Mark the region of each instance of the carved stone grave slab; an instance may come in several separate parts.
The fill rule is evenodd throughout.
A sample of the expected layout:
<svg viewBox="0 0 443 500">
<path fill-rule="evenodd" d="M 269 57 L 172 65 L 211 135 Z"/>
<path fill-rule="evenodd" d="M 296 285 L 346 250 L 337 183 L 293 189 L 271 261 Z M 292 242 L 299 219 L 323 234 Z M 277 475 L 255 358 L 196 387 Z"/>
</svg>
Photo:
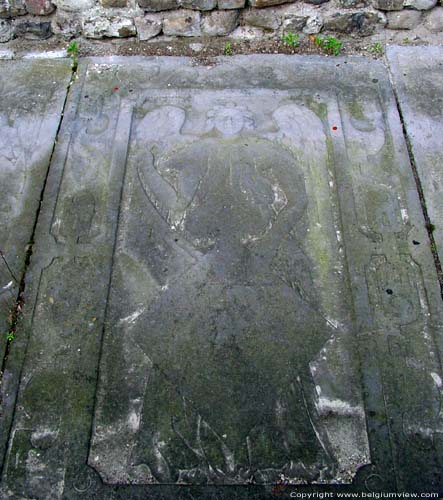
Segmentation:
<svg viewBox="0 0 443 500">
<path fill-rule="evenodd" d="M 73 89 L 51 171 L 32 265 L 28 317 L 29 340 L 3 478 L 3 495 L 56 499 L 86 496 L 94 498 L 244 498 L 268 498 L 274 484 L 340 486 L 347 491 L 413 490 L 440 486 L 441 433 L 441 305 L 436 274 L 399 119 L 386 71 L 381 64 L 356 58 L 327 60 L 314 57 L 242 56 L 218 60 L 214 66 L 197 66 L 191 59 L 167 58 L 83 60 L 80 77 Z"/>
<path fill-rule="evenodd" d="M 441 202 L 441 194 L 443 187 L 443 150 L 442 146 L 443 118 L 443 48 L 439 46 L 427 48 L 425 52 L 418 47 L 390 47 L 387 53 L 389 64 L 396 90 L 401 111 L 413 154 L 417 170 L 422 186 L 425 200 L 431 222 L 434 226 L 433 233 L 440 259 L 443 260 L 443 206 Z"/>
<path fill-rule="evenodd" d="M 44 184 L 70 78 L 71 70 L 69 61 L 54 61 L 37 60 L 33 61 L 0 61 L 0 360 L 4 359 L 7 343 L 7 337 L 17 296 L 25 262 L 26 247 L 32 236 L 41 194 Z M 5 371 L 0 391 L 0 400 L 2 408 L 15 404 L 9 388 L 9 372 Z M 7 434 L 7 424 L 3 420 L 4 410 L 0 414 L 0 456 L 4 452 L 3 447 Z"/>
</svg>

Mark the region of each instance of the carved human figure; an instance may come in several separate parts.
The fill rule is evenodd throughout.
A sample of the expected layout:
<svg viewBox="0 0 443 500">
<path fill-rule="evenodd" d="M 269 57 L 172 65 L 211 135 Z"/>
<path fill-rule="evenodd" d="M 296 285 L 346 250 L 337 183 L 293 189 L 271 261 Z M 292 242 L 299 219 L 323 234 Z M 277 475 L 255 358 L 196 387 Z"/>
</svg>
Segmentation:
<svg viewBox="0 0 443 500">
<path fill-rule="evenodd" d="M 159 284 L 159 294 L 132 323 L 130 335 L 150 363 L 138 426 L 137 444 L 131 458 L 132 466 L 146 466 L 158 482 L 193 481 L 245 481 L 253 477 L 260 482 L 275 481 L 280 474 L 312 480 L 327 468 L 332 475 L 335 466 L 326 437 L 317 426 L 309 364 L 332 334 L 314 292 L 310 261 L 302 248 L 307 229 L 307 198 L 303 175 L 291 152 L 276 142 L 254 136 L 253 123 L 246 110 L 218 108 L 208 115 L 207 133 L 201 139 L 177 138 L 185 118 L 183 110 L 167 106 L 149 112 L 138 127 L 135 150 L 138 178 L 149 203 L 164 224 L 157 227 L 157 253 L 166 252 L 164 242 L 175 241 L 174 255 L 165 255 L 161 274 L 148 253 L 143 257 Z M 172 129 L 168 139 L 154 133 L 156 124 L 166 123 L 169 117 Z M 166 141 L 180 145 L 161 155 Z"/>
</svg>

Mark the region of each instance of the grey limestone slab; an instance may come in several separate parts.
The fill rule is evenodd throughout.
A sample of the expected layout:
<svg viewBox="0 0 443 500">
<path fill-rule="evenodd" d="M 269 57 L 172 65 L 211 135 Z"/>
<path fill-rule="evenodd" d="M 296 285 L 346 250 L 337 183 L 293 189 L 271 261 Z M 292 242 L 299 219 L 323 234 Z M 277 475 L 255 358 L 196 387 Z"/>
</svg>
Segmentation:
<svg viewBox="0 0 443 500">
<path fill-rule="evenodd" d="M 443 188 L 443 146 L 442 142 L 443 122 L 443 47 L 439 46 L 431 47 L 401 47 L 393 46 L 388 48 L 387 55 L 394 84 L 407 133 L 409 139 L 417 170 L 422 186 L 426 204 L 431 222 L 435 227 L 434 236 L 440 260 L 443 260 L 443 205 L 441 201 L 441 195 Z"/>
<path fill-rule="evenodd" d="M 0 360 L 4 357 L 6 346 L 6 337 L 9 327 L 10 316 L 15 304 L 22 275 L 27 245 L 31 238 L 42 191 L 56 135 L 71 74 L 70 61 L 0 61 L 0 268 Z M 7 373 L 1 387 L 1 400 L 3 405 L 7 404 L 8 396 Z M 6 431 L 0 413 L 0 435 Z"/>
<path fill-rule="evenodd" d="M 71 92 L 44 199 L 29 276 L 25 328 L 29 335 L 2 478 L 3 497 L 65 498 L 263 498 L 298 485 L 341 487 L 348 491 L 441 490 L 441 389 L 442 307 L 435 270 L 401 126 L 387 72 L 381 63 L 364 59 L 276 56 L 221 57 L 212 66 L 201 66 L 186 58 L 114 58 L 81 60 L 80 75 Z"/>
<path fill-rule="evenodd" d="M 4 314 L 15 300 L 17 292 L 16 280 L 20 280 L 26 245 L 30 239 L 37 209 L 57 130 L 70 77 L 70 61 L 49 62 L 45 61 L 28 62 L 2 61 L 0 65 L 0 248 L 5 258 L 0 260 L 0 303 Z M 3 316 L 1 329 L 5 328 Z"/>
</svg>

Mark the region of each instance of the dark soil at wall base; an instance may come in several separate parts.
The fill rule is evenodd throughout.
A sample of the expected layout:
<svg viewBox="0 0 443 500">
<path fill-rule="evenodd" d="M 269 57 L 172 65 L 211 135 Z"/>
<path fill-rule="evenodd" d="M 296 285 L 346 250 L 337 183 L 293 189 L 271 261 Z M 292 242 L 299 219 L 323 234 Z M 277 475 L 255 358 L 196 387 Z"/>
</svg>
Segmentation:
<svg viewBox="0 0 443 500">
<path fill-rule="evenodd" d="M 188 56 L 204 63 L 214 57 L 225 55 L 250 54 L 258 53 L 269 54 L 316 54 L 334 57 L 331 53 L 315 44 L 312 36 L 302 35 L 296 47 L 289 46 L 277 38 L 270 38 L 254 40 L 234 40 L 228 37 L 206 38 L 186 38 L 164 39 L 148 42 L 144 42 L 134 39 L 78 40 L 79 56 L 133 55 L 150 56 Z M 376 59 L 383 56 L 386 44 L 419 45 L 424 43 L 420 37 L 410 38 L 397 36 L 392 39 L 379 37 L 359 39 L 349 36 L 336 36 L 342 42 L 341 55 L 365 55 Z M 65 39 L 55 37 L 42 41 L 34 41 L 19 39 L 0 45 L 0 52 L 11 50 L 17 58 L 31 52 L 48 52 L 64 50 L 70 45 Z M 319 35 L 323 38 L 328 35 Z"/>
</svg>

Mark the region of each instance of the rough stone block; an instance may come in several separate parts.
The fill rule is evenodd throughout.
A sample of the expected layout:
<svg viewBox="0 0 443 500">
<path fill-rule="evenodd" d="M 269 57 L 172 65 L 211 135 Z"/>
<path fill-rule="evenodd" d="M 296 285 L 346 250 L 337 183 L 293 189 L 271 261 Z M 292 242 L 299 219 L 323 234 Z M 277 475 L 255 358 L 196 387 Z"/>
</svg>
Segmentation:
<svg viewBox="0 0 443 500">
<path fill-rule="evenodd" d="M 137 31 L 138 38 L 142 41 L 148 40 L 158 35 L 162 31 L 162 26 L 163 18 L 161 14 L 147 14 L 141 17 L 136 17 L 134 20 Z"/>
<path fill-rule="evenodd" d="M 297 32 L 298 30 L 297 26 L 303 23 L 303 28 L 309 18 L 317 19 L 322 26 L 323 20 L 321 13 L 323 9 L 321 10 L 315 6 L 304 4 L 299 2 L 299 3 L 288 4 L 272 8 L 283 21 L 283 25 L 288 26 L 287 30 Z M 294 28 L 288 28 L 292 24 Z"/>
<path fill-rule="evenodd" d="M 54 11 L 55 7 L 51 0 L 25 0 L 26 9 L 30 14 L 39 15 L 46 15 L 50 14 Z"/>
<path fill-rule="evenodd" d="M 283 21 L 282 28 L 283 33 L 290 31 L 290 32 L 297 33 L 300 31 L 302 31 L 305 26 L 309 16 L 298 15 L 300 16 L 294 15 L 287 18 Z"/>
<path fill-rule="evenodd" d="M 83 19 L 83 33 L 86 38 L 100 39 L 101 38 L 125 38 L 137 35 L 136 34 L 136 28 L 133 19 L 120 16 L 89 15 Z"/>
<path fill-rule="evenodd" d="M 368 6 L 370 2 L 370 0 L 338 0 L 339 4 L 342 8 L 351 9 L 359 8 Z"/>
<path fill-rule="evenodd" d="M 404 2 L 404 6 L 410 8 L 418 10 L 422 10 L 422 11 L 431 9 L 437 5 L 437 0 L 405 0 Z"/>
<path fill-rule="evenodd" d="M 282 18 L 280 14 L 276 10 L 272 8 L 264 9 L 257 9 L 251 8 L 243 11 L 242 14 L 242 22 L 247 25 L 262 28 L 268 30 L 277 30 L 281 26 L 282 22 Z"/>
<path fill-rule="evenodd" d="M 329 1 L 330 0 L 305 0 L 306 3 L 314 5 L 320 5 L 325 3 Z"/>
<path fill-rule="evenodd" d="M 26 9 L 25 0 L 0 0 L 0 18 L 9 18 L 26 14 Z"/>
<path fill-rule="evenodd" d="M 4 43 L 10 41 L 15 36 L 15 32 L 14 27 L 11 21 L 6 19 L 0 19 L 0 43 Z"/>
<path fill-rule="evenodd" d="M 408 10 L 410 9 L 397 12 L 387 12 L 387 28 L 395 30 L 409 30 L 413 29 L 418 26 L 420 22 L 422 17 L 422 12 L 415 10 Z"/>
<path fill-rule="evenodd" d="M 443 31 L 443 7 L 437 7 L 432 10 L 428 15 L 426 19 L 424 24 L 426 29 L 432 33 L 438 33 Z"/>
<path fill-rule="evenodd" d="M 218 8 L 223 10 L 228 9 L 241 9 L 245 7 L 246 1 L 247 0 L 218 0 Z"/>
<path fill-rule="evenodd" d="M 202 33 L 211 36 L 225 36 L 232 32 L 237 27 L 239 18 L 239 12 L 235 10 L 219 10 L 208 13 L 205 13 L 202 19 L 201 25 Z"/>
<path fill-rule="evenodd" d="M 371 12 L 357 12 L 353 13 L 337 13 L 331 17 L 325 18 L 324 25 L 324 29 L 327 31 L 331 31 L 341 33 L 357 33 L 362 36 L 367 36 L 373 34 L 378 24 L 380 23 L 381 19 L 378 14 Z"/>
<path fill-rule="evenodd" d="M 102 7 L 118 8 L 122 8 L 127 7 L 127 0 L 100 0 Z"/>
<path fill-rule="evenodd" d="M 17 37 L 22 37 L 29 40 L 42 40 L 50 38 L 53 35 L 51 23 L 50 21 L 35 21 L 27 19 L 17 21 L 15 25 L 15 33 Z"/>
<path fill-rule="evenodd" d="M 323 17 L 320 15 L 313 15 L 308 17 L 305 24 L 305 25 L 303 29 L 303 33 L 308 34 L 316 34 L 320 33 L 323 28 L 324 22 Z"/>
<path fill-rule="evenodd" d="M 179 6 L 184 8 L 185 9 L 192 9 L 197 10 L 206 11 L 214 9 L 217 5 L 217 0 L 178 0 Z"/>
<path fill-rule="evenodd" d="M 197 11 L 183 9 L 165 14 L 163 21 L 163 32 L 165 35 L 178 36 L 184 36 L 188 37 L 193 36 L 197 36 L 201 34 L 200 21 L 201 23 L 201 14 Z"/>
<path fill-rule="evenodd" d="M 251 7 L 257 8 L 261 8 L 278 5 L 286 3 L 291 3 L 295 0 L 249 0 L 249 5 L 250 3 Z"/>
<path fill-rule="evenodd" d="M 165 10 L 170 10 L 177 9 L 179 5 L 178 0 L 138 0 L 138 5 L 146 11 L 151 12 L 157 12 Z"/>
<path fill-rule="evenodd" d="M 386 11 L 398 11 L 403 9 L 403 4 L 404 0 L 374 0 L 374 7 L 379 10 Z"/>
<path fill-rule="evenodd" d="M 91 8 L 96 4 L 95 0 L 52 0 L 53 3 L 60 9 L 70 12 L 82 12 L 86 11 Z"/>
<path fill-rule="evenodd" d="M 75 38 L 80 36 L 82 32 L 82 18 L 80 13 L 73 13 L 69 12 L 59 9 L 57 9 L 54 16 L 52 20 L 52 29 L 55 34 L 59 34 L 69 39 Z"/>
</svg>

